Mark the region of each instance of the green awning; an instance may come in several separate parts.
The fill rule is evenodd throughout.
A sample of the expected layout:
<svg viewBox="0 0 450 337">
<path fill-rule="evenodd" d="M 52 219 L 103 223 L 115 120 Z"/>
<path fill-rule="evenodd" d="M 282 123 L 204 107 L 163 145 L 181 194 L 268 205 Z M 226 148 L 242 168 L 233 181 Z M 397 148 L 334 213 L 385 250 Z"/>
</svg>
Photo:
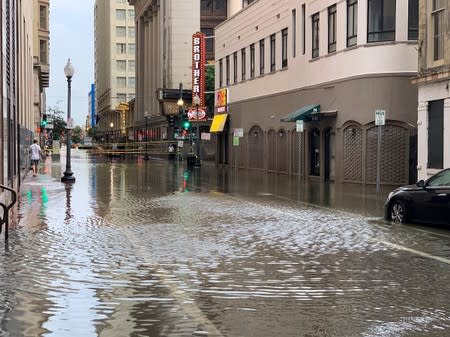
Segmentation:
<svg viewBox="0 0 450 337">
<path fill-rule="evenodd" d="M 294 122 L 298 120 L 303 120 L 307 117 L 313 113 L 319 113 L 320 111 L 320 105 L 318 104 L 311 104 L 313 105 L 308 105 L 301 108 L 281 119 L 282 122 Z"/>
</svg>

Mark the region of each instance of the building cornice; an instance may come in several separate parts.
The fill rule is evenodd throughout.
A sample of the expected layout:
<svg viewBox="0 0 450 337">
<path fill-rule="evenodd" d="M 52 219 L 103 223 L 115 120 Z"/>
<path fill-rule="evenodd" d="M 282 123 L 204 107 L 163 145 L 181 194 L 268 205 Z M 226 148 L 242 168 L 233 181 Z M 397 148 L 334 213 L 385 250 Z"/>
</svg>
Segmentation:
<svg viewBox="0 0 450 337">
<path fill-rule="evenodd" d="M 420 74 L 412 79 L 412 83 L 415 84 L 419 85 L 426 84 L 448 80 L 450 79 L 450 70 L 446 69 L 448 70 L 445 70 L 433 72 L 424 73 Z"/>
</svg>

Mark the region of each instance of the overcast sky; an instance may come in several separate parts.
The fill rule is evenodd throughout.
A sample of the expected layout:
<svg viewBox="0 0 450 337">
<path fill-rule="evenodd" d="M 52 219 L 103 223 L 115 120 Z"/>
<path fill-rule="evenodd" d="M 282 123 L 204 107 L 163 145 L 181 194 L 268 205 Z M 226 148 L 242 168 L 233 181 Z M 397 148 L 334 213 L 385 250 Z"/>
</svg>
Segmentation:
<svg viewBox="0 0 450 337">
<path fill-rule="evenodd" d="M 64 68 L 69 57 L 70 58 L 75 70 L 72 82 L 72 97 L 71 112 L 75 125 L 84 125 L 85 119 L 88 112 L 88 95 L 91 85 L 94 81 L 94 28 L 93 11 L 95 0 L 79 0 L 75 1 L 65 0 L 52 0 L 50 3 L 50 83 L 47 92 L 47 107 L 59 107 L 66 115 L 67 111 L 67 81 L 64 74 Z"/>
</svg>

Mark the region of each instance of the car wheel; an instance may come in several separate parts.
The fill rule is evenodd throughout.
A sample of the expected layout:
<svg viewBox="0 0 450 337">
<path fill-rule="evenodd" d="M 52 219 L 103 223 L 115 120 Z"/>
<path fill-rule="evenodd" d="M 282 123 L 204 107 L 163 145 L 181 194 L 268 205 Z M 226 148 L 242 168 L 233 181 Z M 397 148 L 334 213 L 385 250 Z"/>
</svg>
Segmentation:
<svg viewBox="0 0 450 337">
<path fill-rule="evenodd" d="M 390 216 L 391 220 L 395 223 L 405 223 L 407 218 L 407 212 L 406 208 L 404 204 L 401 200 L 396 200 L 392 202 L 390 209 Z"/>
</svg>

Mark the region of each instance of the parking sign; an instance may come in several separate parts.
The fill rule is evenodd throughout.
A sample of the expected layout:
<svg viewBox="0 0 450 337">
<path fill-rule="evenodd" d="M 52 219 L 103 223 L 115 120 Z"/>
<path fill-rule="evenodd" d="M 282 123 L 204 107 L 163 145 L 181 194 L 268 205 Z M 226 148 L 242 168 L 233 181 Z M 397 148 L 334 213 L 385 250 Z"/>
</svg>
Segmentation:
<svg viewBox="0 0 450 337">
<path fill-rule="evenodd" d="M 375 110 L 375 125 L 385 125 L 385 110 Z"/>
</svg>

